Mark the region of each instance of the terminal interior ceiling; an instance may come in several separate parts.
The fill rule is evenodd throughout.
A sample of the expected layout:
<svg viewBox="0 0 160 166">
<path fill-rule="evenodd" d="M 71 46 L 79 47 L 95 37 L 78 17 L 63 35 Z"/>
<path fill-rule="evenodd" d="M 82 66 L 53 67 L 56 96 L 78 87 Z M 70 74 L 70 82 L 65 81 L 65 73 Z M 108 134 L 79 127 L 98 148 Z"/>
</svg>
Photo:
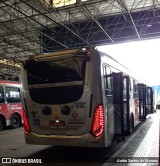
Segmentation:
<svg viewBox="0 0 160 166">
<path fill-rule="evenodd" d="M 142 40 L 160 37 L 160 0 L 1 0 L 0 3 L 0 71 L 0 78 L 8 78 L 11 76 L 15 78 L 19 75 L 19 63 L 31 56 L 37 54 L 67 49 L 110 44 L 132 41 Z"/>
</svg>

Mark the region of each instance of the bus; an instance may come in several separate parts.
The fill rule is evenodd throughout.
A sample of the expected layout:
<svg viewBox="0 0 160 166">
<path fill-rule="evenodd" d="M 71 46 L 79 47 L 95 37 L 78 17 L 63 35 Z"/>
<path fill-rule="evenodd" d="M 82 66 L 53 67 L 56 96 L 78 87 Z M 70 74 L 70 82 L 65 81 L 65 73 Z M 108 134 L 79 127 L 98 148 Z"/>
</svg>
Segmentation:
<svg viewBox="0 0 160 166">
<path fill-rule="evenodd" d="M 16 128 L 20 126 L 23 122 L 23 113 L 21 99 L 20 90 L 21 84 L 20 82 L 5 80 L 0 80 L 0 130 L 2 130 L 7 126 L 11 126 L 12 128 Z"/>
<path fill-rule="evenodd" d="M 24 120 L 24 127 L 25 139 L 27 144 L 37 144 L 61 146 L 97 147 L 109 147 L 116 138 L 124 140 L 126 135 L 131 134 L 135 126 L 146 119 L 147 113 L 152 112 L 150 105 L 151 92 L 149 93 L 152 89 L 136 78 L 133 73 L 110 56 L 103 52 L 101 52 L 95 48 L 88 49 L 80 49 L 66 50 L 50 53 L 32 56 L 30 59 L 22 62 L 21 72 L 22 90 L 22 100 L 24 112 L 23 116 Z"/>
</svg>

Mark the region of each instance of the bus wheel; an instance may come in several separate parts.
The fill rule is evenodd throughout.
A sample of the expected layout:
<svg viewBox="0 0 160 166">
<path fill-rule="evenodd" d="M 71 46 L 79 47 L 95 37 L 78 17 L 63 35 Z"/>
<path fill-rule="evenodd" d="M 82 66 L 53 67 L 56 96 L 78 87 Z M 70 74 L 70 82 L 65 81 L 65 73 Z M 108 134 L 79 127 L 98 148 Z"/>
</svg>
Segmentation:
<svg viewBox="0 0 160 166">
<path fill-rule="evenodd" d="M 5 125 L 5 122 L 3 118 L 1 116 L 0 119 L 0 131 L 4 129 Z"/>
<path fill-rule="evenodd" d="M 20 119 L 19 115 L 15 114 L 13 116 L 12 114 L 11 121 L 11 127 L 14 128 L 18 128 L 20 126 L 21 122 L 21 117 Z"/>
</svg>

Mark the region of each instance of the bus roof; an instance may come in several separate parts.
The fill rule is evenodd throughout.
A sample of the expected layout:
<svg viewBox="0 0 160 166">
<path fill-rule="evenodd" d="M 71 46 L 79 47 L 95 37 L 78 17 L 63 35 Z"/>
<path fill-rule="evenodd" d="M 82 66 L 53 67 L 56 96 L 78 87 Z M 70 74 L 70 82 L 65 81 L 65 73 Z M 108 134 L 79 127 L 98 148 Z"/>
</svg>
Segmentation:
<svg viewBox="0 0 160 166">
<path fill-rule="evenodd" d="M 54 52 L 44 54 L 46 53 L 43 54 L 37 55 L 36 55 L 28 59 L 37 59 L 38 60 L 39 59 L 44 60 L 42 59 L 47 59 L 54 58 L 65 55 L 67 58 L 67 56 L 75 54 L 81 51 L 80 49 L 75 49 L 71 50 L 66 50 Z"/>
<path fill-rule="evenodd" d="M 0 85 L 7 85 L 11 84 L 14 85 L 12 84 L 16 85 L 20 85 L 22 83 L 19 82 L 7 80 L 0 80 Z"/>
</svg>

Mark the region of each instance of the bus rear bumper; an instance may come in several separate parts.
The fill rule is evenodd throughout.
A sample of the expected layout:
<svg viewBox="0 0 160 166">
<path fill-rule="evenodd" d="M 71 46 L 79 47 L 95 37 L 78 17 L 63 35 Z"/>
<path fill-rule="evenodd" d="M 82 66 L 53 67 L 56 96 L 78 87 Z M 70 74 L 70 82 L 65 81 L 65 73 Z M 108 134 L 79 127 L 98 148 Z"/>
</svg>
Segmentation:
<svg viewBox="0 0 160 166">
<path fill-rule="evenodd" d="M 52 135 L 45 135 L 37 134 L 32 132 L 28 135 L 25 135 L 26 143 L 29 144 L 47 145 L 62 146 L 68 146 L 85 147 L 104 147 L 103 135 L 97 138 L 96 138 L 89 133 L 83 135 L 77 136 L 70 136 Z"/>
</svg>

